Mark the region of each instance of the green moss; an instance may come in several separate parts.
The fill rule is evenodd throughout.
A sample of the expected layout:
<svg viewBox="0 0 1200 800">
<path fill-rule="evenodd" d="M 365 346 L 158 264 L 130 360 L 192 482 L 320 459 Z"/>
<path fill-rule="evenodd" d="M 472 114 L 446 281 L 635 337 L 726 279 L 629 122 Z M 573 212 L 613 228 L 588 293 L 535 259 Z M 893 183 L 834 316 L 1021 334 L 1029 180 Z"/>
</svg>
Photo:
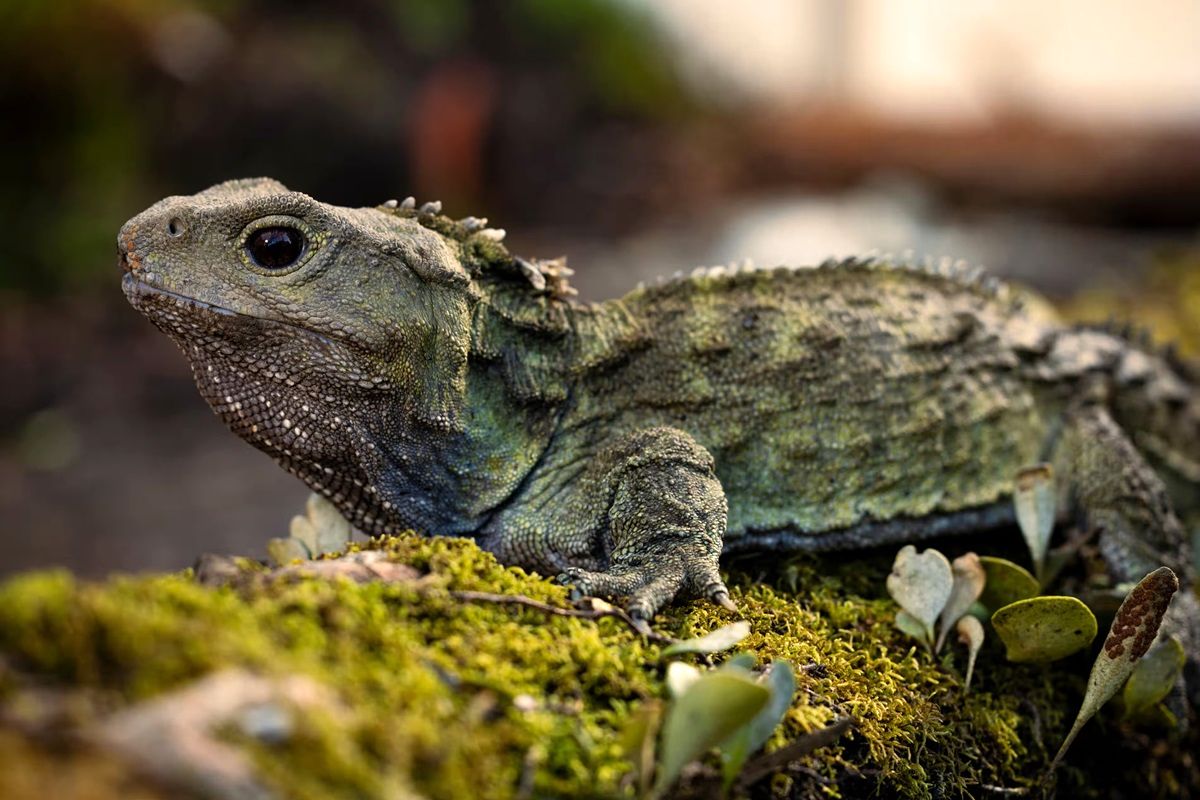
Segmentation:
<svg viewBox="0 0 1200 800">
<path fill-rule="evenodd" d="M 566 606 L 566 591 L 547 580 L 505 567 L 465 540 L 399 537 L 385 543 L 392 558 L 413 565 L 426 576 L 411 584 L 357 584 L 306 579 L 249 577 L 237 588 L 208 589 L 193 583 L 190 574 L 116 578 L 102 584 L 80 583 L 62 571 L 26 575 L 0 586 L 0 651 L 12 674 L 0 683 L 0 705 L 15 702 L 21 682 L 48 679 L 94 698 L 94 713 L 168 691 L 218 667 L 241 665 L 266 674 L 309 676 L 335 689 L 345 709 L 306 715 L 283 745 L 241 740 L 267 781 L 298 798 L 377 797 L 415 792 L 428 797 L 512 797 L 531 774 L 535 796 L 631 796 L 619 734 L 645 700 L 665 697 L 659 646 L 644 642 L 615 620 L 590 621 L 549 616 L 536 610 L 453 600 L 453 589 L 511 593 Z M 753 631 L 741 646 L 763 661 L 782 657 L 796 665 L 800 692 L 770 748 L 825 724 L 837 714 L 852 714 L 858 729 L 810 758 L 807 772 L 759 786 L 773 796 L 854 796 L 861 791 L 908 798 L 977 793 L 978 783 L 1028 786 L 1047 760 L 1046 747 L 1057 745 L 1086 673 L 1086 665 L 1052 669 L 1006 665 L 997 651 L 981 656 L 976 691 L 962 695 L 958 653 L 933 659 L 891 628 L 895 610 L 882 591 L 890 558 L 869 561 L 797 560 L 770 583 L 756 583 L 757 570 L 733 570 L 729 584 Z M 703 633 L 729 621 L 727 614 L 706 604 L 678 606 L 658 623 L 661 630 L 682 637 Z"/>
</svg>

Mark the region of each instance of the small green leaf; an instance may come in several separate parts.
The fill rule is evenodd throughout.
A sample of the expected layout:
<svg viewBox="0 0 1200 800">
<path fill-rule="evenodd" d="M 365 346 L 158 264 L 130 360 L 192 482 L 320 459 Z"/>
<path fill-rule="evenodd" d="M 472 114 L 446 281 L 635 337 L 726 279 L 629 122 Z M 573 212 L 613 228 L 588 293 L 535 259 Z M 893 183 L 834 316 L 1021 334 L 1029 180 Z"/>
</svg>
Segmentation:
<svg viewBox="0 0 1200 800">
<path fill-rule="evenodd" d="M 1057 502 L 1052 465 L 1042 463 L 1019 471 L 1016 476 L 1013 499 L 1017 520 L 1032 556 L 1035 572 L 1039 579 L 1043 576 L 1046 554 L 1055 520 Z"/>
<path fill-rule="evenodd" d="M 888 592 L 903 610 L 920 622 L 925 632 L 924 640 L 931 643 L 933 639 L 933 624 L 946 604 L 953 586 L 953 574 L 950 563 L 943 554 L 932 548 L 918 554 L 914 546 L 908 545 L 901 549 L 895 559 L 892 570 L 886 581 Z"/>
<path fill-rule="evenodd" d="M 1036 578 L 1025 569 L 1011 561 L 1001 558 L 982 555 L 979 559 L 986 575 L 985 587 L 979 599 L 991 612 L 1018 601 L 1037 596 L 1040 590 L 1040 586 Z"/>
<path fill-rule="evenodd" d="M 1049 550 L 1046 556 L 1040 578 L 1041 586 L 1050 586 L 1067 566 L 1078 558 L 1080 544 L 1069 542 L 1061 546 Z"/>
<path fill-rule="evenodd" d="M 1006 647 L 1008 660 L 1015 662 L 1049 662 L 1063 658 L 1087 646 L 1097 635 L 1097 622 L 1092 612 L 1078 598 L 1061 596 L 1045 596 L 1022 600 L 999 609 L 992 617 L 992 624 Z"/>
<path fill-rule="evenodd" d="M 978 619 L 982 623 L 990 622 L 991 613 L 985 605 L 979 601 L 975 601 L 968 609 L 966 613 Z"/>
<path fill-rule="evenodd" d="M 654 769 L 654 759 L 658 734 L 662 724 L 663 714 L 662 702 L 651 700 L 645 703 L 632 714 L 622 730 L 620 739 L 623 751 L 633 764 L 639 790 L 639 796 L 647 796 L 651 788 Z"/>
<path fill-rule="evenodd" d="M 309 554 L 306 558 L 310 558 L 318 553 L 316 548 L 318 535 L 314 526 L 306 516 L 296 515 L 291 519 L 289 527 L 289 537 L 301 543 Z"/>
<path fill-rule="evenodd" d="M 984 640 L 985 632 L 982 624 L 976 616 L 964 615 L 958 620 L 956 627 L 959 641 L 968 647 L 968 664 L 964 681 L 964 693 L 969 691 L 977 656 Z"/>
<path fill-rule="evenodd" d="M 932 643 L 927 637 L 927 632 L 925 624 L 904 610 L 900 610 L 897 614 L 895 619 L 894 626 L 903 633 L 916 639 L 927 647 L 931 647 Z"/>
<path fill-rule="evenodd" d="M 740 652 L 730 656 L 720 665 L 719 669 L 738 669 L 744 671 L 752 670 L 758 662 L 757 658 L 753 653 L 745 652 Z"/>
<path fill-rule="evenodd" d="M 1186 653 L 1181 643 L 1172 636 L 1160 636 L 1143 658 L 1138 661 L 1124 687 L 1122 695 L 1126 717 L 1138 716 L 1163 700 L 1169 693 L 1177 681 L 1186 661 Z"/>
<path fill-rule="evenodd" d="M 350 540 L 352 531 L 350 524 L 331 502 L 316 492 L 310 494 L 306 504 L 306 516 L 315 532 L 315 546 L 311 548 L 315 556 L 344 551 Z"/>
<path fill-rule="evenodd" d="M 1138 725 L 1173 732 L 1180 731 L 1180 722 L 1177 717 L 1165 704 L 1160 702 L 1138 715 L 1137 720 Z"/>
<path fill-rule="evenodd" d="M 294 537 L 268 539 L 267 552 L 270 559 L 276 566 L 284 566 L 296 560 L 309 560 L 311 555 L 304 542 Z"/>
<path fill-rule="evenodd" d="M 772 662 L 768 671 L 756 682 L 767 687 L 770 692 L 770 699 L 760 712 L 748 723 L 740 728 L 727 740 L 721 744 L 724 785 L 727 792 L 739 774 L 747 758 L 764 746 L 790 708 L 796 685 L 793 671 L 789 662 L 776 660 Z"/>
<path fill-rule="evenodd" d="M 970 552 L 952 561 L 953 583 L 951 593 L 940 615 L 939 632 L 934 651 L 939 652 L 950 630 L 961 617 L 967 612 L 983 591 L 986 575 L 977 554 Z"/>
<path fill-rule="evenodd" d="M 738 621 L 723 626 L 703 636 L 678 642 L 669 646 L 662 651 L 663 657 L 685 653 L 714 653 L 730 648 L 746 637 L 750 631 L 750 624 L 745 621 Z"/>
<path fill-rule="evenodd" d="M 702 673 L 698 668 L 683 662 L 672 662 L 668 665 L 666 677 L 666 684 L 669 694 L 675 699 L 680 698 L 692 684 L 699 680 Z"/>
<path fill-rule="evenodd" d="M 790 663 L 783 660 L 773 660 L 765 674 L 757 681 L 766 686 L 770 692 L 770 699 L 767 705 L 747 726 L 750 733 L 750 754 L 764 746 L 790 708 L 796 689 L 796 680 Z"/>
<path fill-rule="evenodd" d="M 794 560 L 790 560 L 783 569 L 781 575 L 784 584 L 792 594 L 798 593 L 800 585 L 799 581 L 800 577 L 800 570 Z"/>
<path fill-rule="evenodd" d="M 654 795 L 659 796 L 675 782 L 684 766 L 727 738 L 757 715 L 768 702 L 771 693 L 767 688 L 731 670 L 717 670 L 706 673 L 688 687 L 684 693 L 673 702 L 667 712 L 663 727 L 661 758 L 655 783 Z"/>
<path fill-rule="evenodd" d="M 1117 692 L 1133 671 L 1135 663 L 1148 651 L 1156 636 L 1171 599 L 1180 586 L 1175 572 L 1166 567 L 1161 567 L 1143 578 L 1126 598 L 1118 610 L 1102 649 L 1093 665 L 1084 699 L 1072 727 L 1051 764 L 1051 770 L 1057 765 L 1084 724 Z"/>
</svg>

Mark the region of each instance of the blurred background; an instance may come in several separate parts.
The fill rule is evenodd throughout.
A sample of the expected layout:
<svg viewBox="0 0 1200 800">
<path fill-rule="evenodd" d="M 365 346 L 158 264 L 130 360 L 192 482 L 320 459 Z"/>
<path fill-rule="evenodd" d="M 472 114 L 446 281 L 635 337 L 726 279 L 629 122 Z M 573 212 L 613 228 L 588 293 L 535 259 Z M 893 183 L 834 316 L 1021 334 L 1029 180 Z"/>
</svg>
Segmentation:
<svg viewBox="0 0 1200 800">
<path fill-rule="evenodd" d="M 267 175 L 331 203 L 366 206 L 406 195 L 442 200 L 449 214 L 485 216 L 508 230 L 511 249 L 533 256 L 569 255 L 584 299 L 615 297 L 646 277 L 747 258 L 762 266 L 808 263 L 877 249 L 962 257 L 1044 291 L 1071 316 L 1132 316 L 1192 348 L 1200 339 L 1200 4 L 1192 0 L 1005 0 L 755 0 L 350 0 L 336 4 L 288 0 L 0 0 L 0 166 L 0 573 L 59 564 L 86 574 L 187 567 L 201 551 L 262 554 L 266 538 L 282 534 L 307 492 L 266 458 L 228 434 L 195 392 L 183 357 L 122 299 L 115 262 L 115 234 L 122 221 L 164 195 L 194 192 L 226 178 Z"/>
</svg>

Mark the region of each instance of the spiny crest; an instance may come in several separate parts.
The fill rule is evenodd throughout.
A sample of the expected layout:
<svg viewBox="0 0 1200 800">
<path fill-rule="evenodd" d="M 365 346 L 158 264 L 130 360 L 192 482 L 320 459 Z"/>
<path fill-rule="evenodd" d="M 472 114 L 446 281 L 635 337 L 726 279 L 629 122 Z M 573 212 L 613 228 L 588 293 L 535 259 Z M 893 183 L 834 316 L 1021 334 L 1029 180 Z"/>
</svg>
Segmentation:
<svg viewBox="0 0 1200 800">
<path fill-rule="evenodd" d="M 475 304 L 471 332 L 470 357 L 496 365 L 511 395 L 521 401 L 560 402 L 566 398 L 571 366 L 562 340 L 572 329 L 572 308 L 585 323 L 591 318 L 587 308 L 570 301 L 577 291 L 567 283 L 571 273 L 564 258 L 541 260 L 513 256 L 503 244 L 505 231 L 487 227 L 487 219 L 472 217 L 455 220 L 443 215 L 440 201 L 418 205 L 413 197 L 400 201 L 388 201 L 378 208 L 384 212 L 411 219 L 460 246 L 463 266 L 486 288 L 487 301 Z M 603 360 L 603 353 L 593 353 L 625 345 L 621 336 L 605 336 L 607 328 L 578 337 L 583 350 L 573 353 L 582 364 Z"/>
<path fill-rule="evenodd" d="M 963 260 L 946 257 L 917 256 L 913 251 L 905 251 L 899 255 L 888 253 L 870 253 L 864 256 L 841 259 L 827 259 L 816 268 L 824 270 L 902 271 L 928 275 L 944 279 L 981 295 L 1020 306 L 1019 297 L 1002 281 L 988 273 L 986 269 Z"/>
<path fill-rule="evenodd" d="M 782 273 L 802 272 L 806 270 L 839 271 L 905 271 L 941 278 L 982 296 L 1007 304 L 1015 311 L 1022 309 L 1023 301 L 1019 293 L 1013 291 L 1002 281 L 989 274 L 984 268 L 971 265 L 965 261 L 948 258 L 916 257 L 910 250 L 900 255 L 874 253 L 859 257 L 830 258 L 816 266 L 780 266 L 772 268 L 758 268 L 749 259 L 724 265 L 697 268 L 689 273 L 681 272 L 657 280 L 658 286 L 695 278 L 717 278 L 753 272 Z"/>
<path fill-rule="evenodd" d="M 1159 358 L 1182 379 L 1195 386 L 1200 386 L 1200 362 L 1181 355 L 1175 343 L 1169 342 L 1164 344 L 1159 342 L 1150 328 L 1113 316 L 1103 322 L 1084 323 L 1075 327 L 1082 330 L 1089 330 L 1113 336 L 1122 340 L 1145 354 Z"/>
<path fill-rule="evenodd" d="M 565 257 L 553 259 L 529 259 L 513 256 L 503 244 L 506 233 L 504 229 L 488 227 L 486 218 L 470 216 L 455 220 L 443 214 L 441 201 L 433 201 L 418 205 L 414 197 L 410 196 L 401 201 L 389 199 L 378 208 L 384 212 L 414 220 L 423 226 L 457 243 L 462 247 L 465 267 L 477 278 L 497 278 L 524 282 L 536 292 L 560 299 L 569 299 L 578 293 L 567 281 L 573 271 L 567 267 Z"/>
<path fill-rule="evenodd" d="M 765 272 L 770 270 L 761 270 L 755 266 L 751 259 L 742 259 L 744 260 L 724 264 L 709 266 L 699 266 L 688 272 L 679 269 L 670 275 L 659 275 L 654 281 L 654 286 L 662 286 L 697 278 L 720 278 L 745 273 L 761 271 Z M 646 282 L 639 282 L 637 286 L 639 290 L 647 288 Z"/>
</svg>

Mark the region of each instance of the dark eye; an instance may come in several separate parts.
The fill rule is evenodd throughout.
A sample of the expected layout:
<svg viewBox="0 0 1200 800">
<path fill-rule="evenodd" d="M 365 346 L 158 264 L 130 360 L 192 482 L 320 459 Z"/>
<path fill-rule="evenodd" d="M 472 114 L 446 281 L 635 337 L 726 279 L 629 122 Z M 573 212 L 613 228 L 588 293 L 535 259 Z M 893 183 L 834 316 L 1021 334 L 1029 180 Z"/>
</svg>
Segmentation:
<svg viewBox="0 0 1200 800">
<path fill-rule="evenodd" d="M 255 264 L 266 269 L 277 270 L 289 267 L 296 263 L 304 252 L 306 242 L 304 234 L 295 228 L 285 227 L 271 227 L 258 230 L 251 234 L 246 243 L 246 249 Z"/>
</svg>

